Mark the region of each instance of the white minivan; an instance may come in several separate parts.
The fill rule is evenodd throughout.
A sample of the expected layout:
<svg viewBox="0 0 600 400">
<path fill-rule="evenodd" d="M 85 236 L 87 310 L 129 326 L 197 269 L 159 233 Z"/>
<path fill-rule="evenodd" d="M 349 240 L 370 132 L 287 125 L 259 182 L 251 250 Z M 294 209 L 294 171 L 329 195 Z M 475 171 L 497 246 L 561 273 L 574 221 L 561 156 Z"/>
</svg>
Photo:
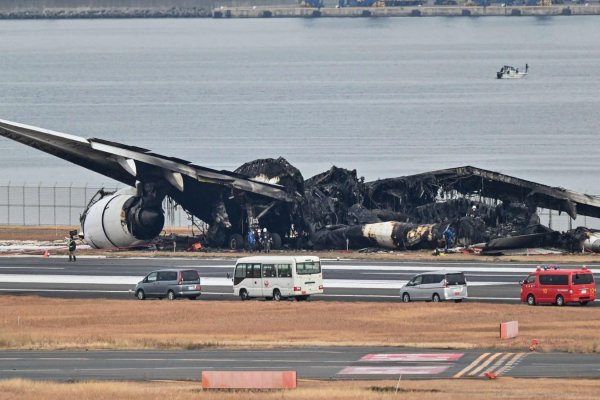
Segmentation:
<svg viewBox="0 0 600 400">
<path fill-rule="evenodd" d="M 427 272 L 417 275 L 407 282 L 400 290 L 400 296 L 402 301 L 406 303 L 415 300 L 421 300 L 437 302 L 447 300 L 453 300 L 456 302 L 460 302 L 468 296 L 467 289 L 467 283 L 463 272 L 459 271 L 440 270 L 440 271 Z"/>
<path fill-rule="evenodd" d="M 233 287 L 234 294 L 244 300 L 251 298 L 261 297 L 278 301 L 284 298 L 294 298 L 299 301 L 308 299 L 310 295 L 323 293 L 323 280 L 320 259 L 315 256 L 252 256 L 238 259 L 234 270 Z"/>
</svg>

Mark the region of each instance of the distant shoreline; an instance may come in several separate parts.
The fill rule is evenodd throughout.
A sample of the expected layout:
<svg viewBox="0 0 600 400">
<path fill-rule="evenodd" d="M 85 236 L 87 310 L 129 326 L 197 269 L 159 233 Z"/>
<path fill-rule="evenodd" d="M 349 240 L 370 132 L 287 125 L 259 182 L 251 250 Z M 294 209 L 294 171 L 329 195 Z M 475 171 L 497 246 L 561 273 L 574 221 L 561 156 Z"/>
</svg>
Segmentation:
<svg viewBox="0 0 600 400">
<path fill-rule="evenodd" d="M 506 6 L 496 5 L 484 7 L 476 6 L 420 6 L 398 7 L 363 7 L 323 8 L 272 6 L 250 7 L 222 7 L 215 9 L 170 7 L 172 8 L 81 8 L 61 9 L 57 8 L 10 11 L 0 11 L 0 19 L 8 20 L 43 19 L 121 19 L 154 18 L 308 18 L 323 17 L 327 18 L 386 17 L 459 17 L 506 16 L 534 16 L 538 17 L 555 16 L 600 15 L 600 4 L 588 5 L 519 6 Z"/>
</svg>

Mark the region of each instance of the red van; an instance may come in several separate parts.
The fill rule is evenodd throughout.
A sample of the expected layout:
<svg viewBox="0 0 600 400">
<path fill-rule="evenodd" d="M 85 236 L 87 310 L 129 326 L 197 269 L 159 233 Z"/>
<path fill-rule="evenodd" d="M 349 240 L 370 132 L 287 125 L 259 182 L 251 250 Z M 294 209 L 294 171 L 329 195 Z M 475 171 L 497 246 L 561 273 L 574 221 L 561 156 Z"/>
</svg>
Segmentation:
<svg viewBox="0 0 600 400">
<path fill-rule="evenodd" d="M 520 298 L 522 302 L 526 302 L 530 305 L 542 303 L 550 303 L 558 306 L 562 306 L 567 303 L 578 302 L 582 305 L 586 305 L 590 301 L 595 301 L 596 286 L 592 272 L 584 266 L 580 269 L 561 269 L 555 266 L 539 268 L 529 274 L 525 280 L 521 282 L 521 291 Z"/>
</svg>

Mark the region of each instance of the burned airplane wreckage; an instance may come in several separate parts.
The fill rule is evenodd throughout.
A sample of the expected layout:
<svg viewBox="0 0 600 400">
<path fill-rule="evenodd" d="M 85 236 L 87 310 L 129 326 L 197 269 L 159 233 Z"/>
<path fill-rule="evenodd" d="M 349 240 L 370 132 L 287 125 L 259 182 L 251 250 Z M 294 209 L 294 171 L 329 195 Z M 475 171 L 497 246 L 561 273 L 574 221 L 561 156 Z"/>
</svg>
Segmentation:
<svg viewBox="0 0 600 400">
<path fill-rule="evenodd" d="M 89 139 L 8 121 L 0 120 L 0 135 L 51 154 L 119 181 L 129 187 L 114 193 L 102 193 L 89 204 L 82 216 L 83 240 L 96 248 L 119 248 L 135 246 L 150 242 L 161 233 L 164 223 L 163 201 L 167 196 L 194 217 L 209 225 L 202 235 L 205 246 L 242 249 L 248 229 L 267 229 L 271 236 L 273 248 L 336 249 L 375 247 L 391 249 L 433 249 L 452 241 L 453 245 L 480 245 L 486 250 L 532 247 L 558 247 L 573 251 L 586 247 L 595 251 L 600 250 L 600 237 L 582 227 L 566 233 L 555 232 L 541 224 L 537 211 L 541 208 L 565 212 L 572 218 L 582 215 L 600 218 L 600 198 L 540 184 L 469 166 L 367 182 L 357 176 L 357 172 L 336 167 L 305 180 L 300 172 L 283 158 L 257 160 L 244 164 L 233 172 L 212 170 L 178 158 L 163 156 L 142 148 L 99 139 Z"/>
<path fill-rule="evenodd" d="M 541 225 L 537 210 L 541 208 L 564 212 L 574 219 L 580 214 L 600 218 L 600 198 L 540 184 L 470 166 L 446 169 L 408 176 L 365 182 L 356 172 L 336 167 L 302 182 L 300 172 L 281 158 L 255 161 L 244 165 L 235 171 L 254 178 L 263 177 L 278 180 L 291 190 L 305 194 L 294 206 L 298 217 L 290 219 L 294 224 L 294 232 L 299 231 L 297 247 L 320 249 L 355 249 L 374 247 L 402 250 L 439 248 L 449 239 L 447 232 L 452 232 L 453 245 L 467 246 L 476 244 L 485 251 L 533 247 L 556 247 L 573 251 L 579 250 L 584 246 L 595 252 L 600 243 L 591 231 L 581 228 L 565 233 L 560 233 Z M 272 231 L 283 232 L 276 226 L 271 226 Z"/>
</svg>

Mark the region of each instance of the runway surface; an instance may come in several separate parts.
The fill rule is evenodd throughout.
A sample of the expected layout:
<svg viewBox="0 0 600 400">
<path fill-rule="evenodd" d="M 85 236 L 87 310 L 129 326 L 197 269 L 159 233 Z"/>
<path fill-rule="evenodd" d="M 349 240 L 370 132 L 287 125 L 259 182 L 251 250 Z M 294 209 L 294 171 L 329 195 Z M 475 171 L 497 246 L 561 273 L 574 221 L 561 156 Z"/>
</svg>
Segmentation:
<svg viewBox="0 0 600 400">
<path fill-rule="evenodd" d="M 39 257 L 0 257 L 0 293 L 21 295 L 28 294 L 69 298 L 133 298 L 130 290 L 150 271 L 166 267 L 193 268 L 199 271 L 203 290 L 202 299 L 215 300 L 234 299 L 231 282 L 226 276 L 232 273 L 236 259 L 143 258 L 105 258 L 79 257 L 77 263 L 68 263 L 66 257 L 55 256 L 45 258 Z M 535 269 L 536 264 L 516 263 L 447 262 L 442 260 L 438 262 L 406 262 L 322 259 L 325 293 L 311 297 L 311 301 L 399 301 L 399 288 L 414 275 L 422 272 L 442 269 L 463 270 L 468 282 L 469 301 L 504 302 L 518 302 L 520 289 L 518 282 Z M 600 278 L 600 265 L 589 265 L 596 278 Z M 580 265 L 561 265 L 561 267 L 580 267 Z M 590 306 L 600 306 L 596 302 Z"/>
<path fill-rule="evenodd" d="M 347 380 L 352 379 L 399 379 L 434 379 L 449 378 L 462 379 L 481 378 L 491 372 L 499 376 L 538 378 L 543 377 L 561 378 L 572 377 L 600 377 L 600 354 L 586 354 L 480 351 L 449 351 L 379 347 L 318 347 L 314 348 L 294 348 L 262 350 L 143 351 L 10 351 L 0 352 L 0 375 L 4 378 L 18 378 L 56 380 L 199 380 L 202 372 L 209 370 L 247 371 L 252 370 L 295 370 L 299 379 Z"/>
<path fill-rule="evenodd" d="M 147 351 L 0 351 L 0 376 L 36 379 L 67 380 L 106 379 L 126 380 L 199 379 L 203 370 L 296 370 L 299 378 L 322 379 L 406 379 L 466 378 L 482 377 L 487 372 L 512 377 L 600 377 L 600 355 L 588 354 L 542 353 L 523 351 L 502 352 L 494 350 L 478 351 L 361 347 L 353 348 L 326 347 L 322 348 L 302 348 L 239 350 Z M 67 298 L 104 298 L 136 300 L 130 291 L 149 271 L 166 267 L 194 268 L 200 272 L 204 300 L 233 300 L 231 281 L 225 276 L 232 273 L 235 259 L 139 258 L 104 258 L 82 257 L 75 263 L 69 263 L 65 257 L 0 257 L 0 294 L 53 296 Z M 399 301 L 398 290 L 411 277 L 420 272 L 444 269 L 464 271 L 469 285 L 469 301 L 500 302 L 519 302 L 519 281 L 536 268 L 535 264 L 516 263 L 396 262 L 326 259 L 322 261 L 325 287 L 325 294 L 311 297 L 311 301 L 369 301 L 392 302 Z M 600 265 L 589 265 L 598 280 Z M 600 303 L 596 302 L 587 307 L 598 307 Z"/>
</svg>

